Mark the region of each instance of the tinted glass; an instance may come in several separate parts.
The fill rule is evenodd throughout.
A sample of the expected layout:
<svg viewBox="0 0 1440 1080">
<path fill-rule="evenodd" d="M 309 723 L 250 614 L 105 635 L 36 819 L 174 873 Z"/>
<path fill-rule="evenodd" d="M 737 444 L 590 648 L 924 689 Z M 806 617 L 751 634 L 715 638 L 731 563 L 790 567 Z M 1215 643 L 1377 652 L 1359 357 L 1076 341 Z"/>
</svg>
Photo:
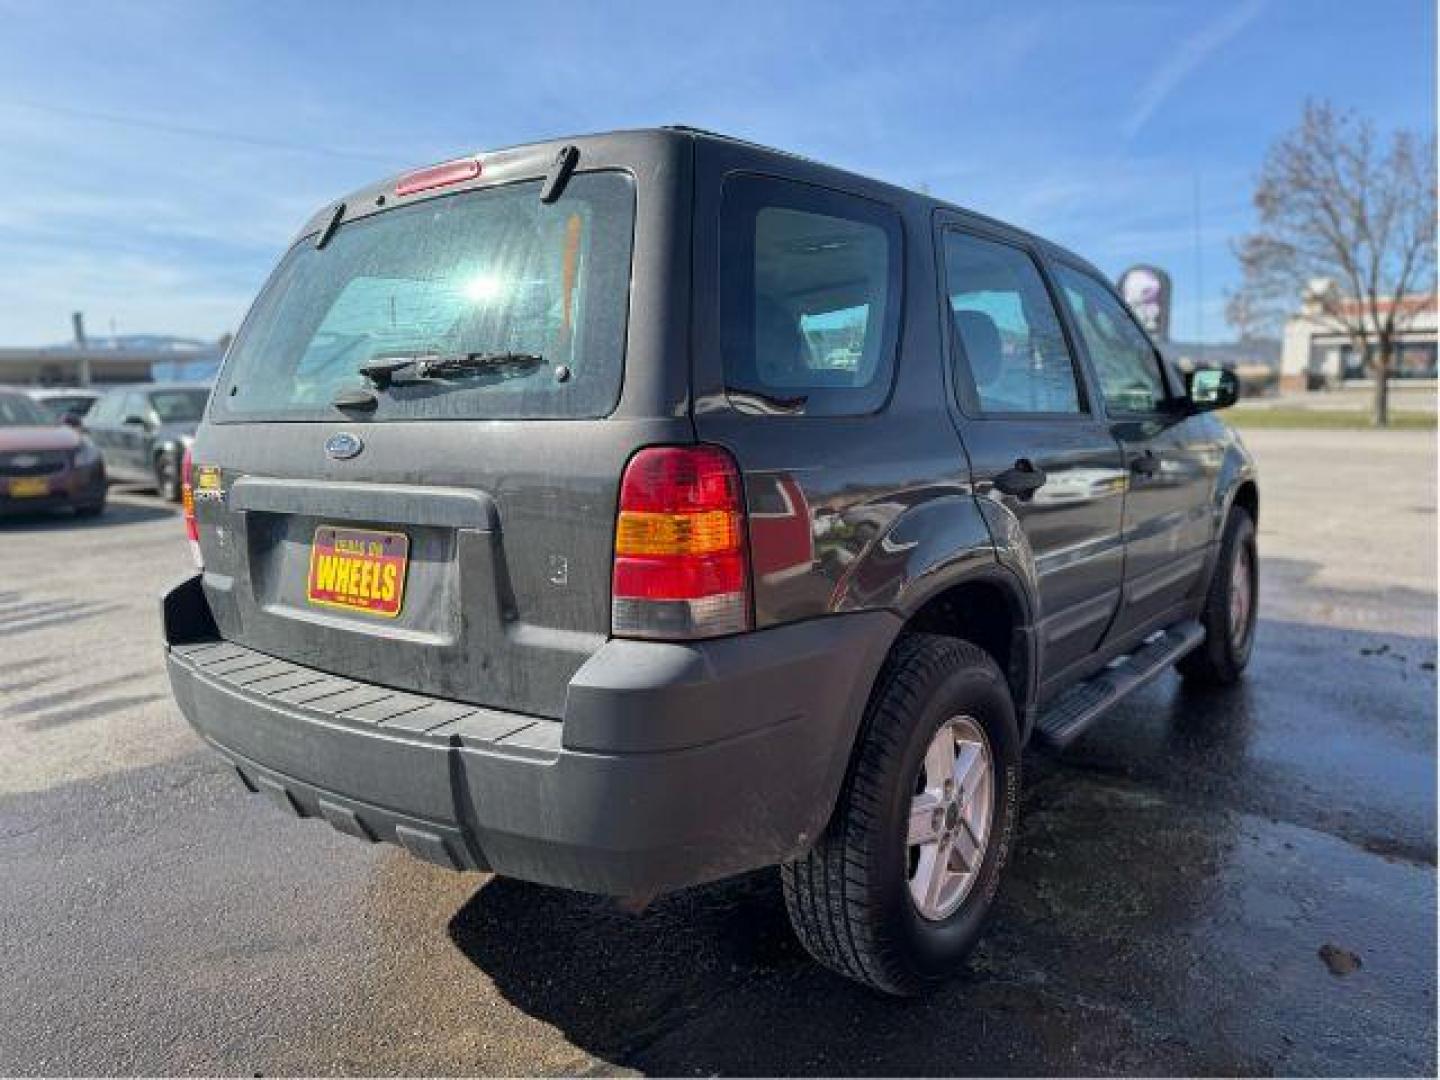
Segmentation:
<svg viewBox="0 0 1440 1080">
<path fill-rule="evenodd" d="M 121 405 L 124 395 L 119 392 L 110 392 L 99 398 L 87 416 L 87 426 L 93 426 L 119 423 L 120 415 Z"/>
<path fill-rule="evenodd" d="M 1027 413 L 1072 414 L 1082 411 L 1074 366 L 1058 317 L 1039 271 L 1028 253 L 1010 245 L 950 230 L 945 235 L 946 282 L 956 339 L 963 362 L 958 365 L 957 380 L 968 411 L 987 413 Z"/>
<path fill-rule="evenodd" d="M 379 394 L 379 405 L 366 419 L 600 416 L 613 409 L 620 386 L 629 285 L 634 199 L 630 178 L 618 173 L 576 174 L 554 204 L 540 202 L 540 182 L 527 182 L 428 200 L 342 225 L 327 246 L 318 250 L 309 238 L 293 247 L 262 293 L 230 352 L 215 395 L 215 418 L 276 419 L 332 418 L 343 415 L 329 403 L 339 390 L 366 386 L 356 370 L 370 360 L 409 355 L 516 352 L 542 355 L 543 364 L 456 374 L 442 382 L 401 382 Z"/>
<path fill-rule="evenodd" d="M 721 300 L 722 338 L 726 384 L 733 405 L 745 411 L 827 415 L 867 413 L 876 409 L 889 394 L 899 306 L 900 232 L 895 212 L 877 203 L 824 189 L 757 177 L 736 177 L 726 183 L 722 213 Z"/>
<path fill-rule="evenodd" d="M 90 409 L 94 400 L 89 397 L 48 397 L 35 402 L 47 415 L 58 421 L 67 415 L 85 416 Z"/>
<path fill-rule="evenodd" d="M 18 394 L 0 394 L 0 426 L 27 426 L 48 425 L 54 422 L 28 397 Z"/>
<path fill-rule="evenodd" d="M 1087 274 L 1060 263 L 1055 269 L 1056 277 L 1098 377 L 1109 410 L 1119 412 L 1154 412 L 1166 400 L 1167 394 L 1157 355 L 1150 341 L 1107 287 Z"/>
<path fill-rule="evenodd" d="M 139 393 L 130 393 L 125 396 L 123 405 L 122 414 L 119 418 L 121 422 L 129 422 L 131 418 L 149 419 L 151 409 L 146 395 Z"/>
<path fill-rule="evenodd" d="M 201 419 L 209 391 L 198 389 L 155 391 L 149 395 L 151 405 L 162 424 L 193 423 Z"/>
</svg>

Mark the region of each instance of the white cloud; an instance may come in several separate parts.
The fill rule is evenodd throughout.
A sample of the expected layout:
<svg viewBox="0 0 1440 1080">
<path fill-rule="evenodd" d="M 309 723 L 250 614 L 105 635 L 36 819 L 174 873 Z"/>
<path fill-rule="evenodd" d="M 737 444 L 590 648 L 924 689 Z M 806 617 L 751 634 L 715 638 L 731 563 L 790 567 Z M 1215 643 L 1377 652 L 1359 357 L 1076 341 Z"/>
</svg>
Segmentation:
<svg viewBox="0 0 1440 1080">
<path fill-rule="evenodd" d="M 246 289 L 219 287 L 211 274 L 142 255 L 111 256 L 101 259 L 82 251 L 49 246 L 42 250 L 6 252 L 6 259 L 27 267 L 23 279 L 0 279 L 0 340 L 7 344 L 46 344 L 69 339 L 69 312 L 83 307 L 93 333 L 107 333 L 112 318 L 119 332 L 159 332 L 210 339 L 235 326 L 251 298 Z"/>
<path fill-rule="evenodd" d="M 1184 81 L 1212 55 L 1239 34 L 1260 15 L 1267 0 L 1245 0 L 1181 41 L 1165 60 L 1153 71 L 1138 93 L 1122 126 L 1126 138 L 1133 138 Z"/>
</svg>

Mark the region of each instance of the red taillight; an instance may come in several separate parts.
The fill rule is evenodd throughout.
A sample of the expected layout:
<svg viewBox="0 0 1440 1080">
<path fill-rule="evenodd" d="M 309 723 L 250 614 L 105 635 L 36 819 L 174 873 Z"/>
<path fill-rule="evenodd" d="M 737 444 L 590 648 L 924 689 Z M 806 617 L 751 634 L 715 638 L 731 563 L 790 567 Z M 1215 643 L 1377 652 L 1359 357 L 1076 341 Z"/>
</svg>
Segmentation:
<svg viewBox="0 0 1440 1080">
<path fill-rule="evenodd" d="M 481 173 L 481 161 L 472 157 L 459 159 L 431 166 L 406 174 L 396 184 L 396 195 L 403 196 L 467 181 L 478 177 Z"/>
<path fill-rule="evenodd" d="M 200 550 L 198 528 L 195 513 L 193 478 L 193 464 L 191 450 L 187 447 L 183 453 L 181 470 L 182 492 L 182 506 L 186 532 L 196 566 L 203 567 L 203 562 Z"/>
<path fill-rule="evenodd" d="M 707 637 L 744 630 L 750 626 L 748 558 L 746 548 L 744 503 L 739 472 L 728 452 L 713 446 L 649 447 L 638 452 L 627 465 L 621 482 L 612 585 L 612 631 L 619 636 L 681 639 Z"/>
</svg>

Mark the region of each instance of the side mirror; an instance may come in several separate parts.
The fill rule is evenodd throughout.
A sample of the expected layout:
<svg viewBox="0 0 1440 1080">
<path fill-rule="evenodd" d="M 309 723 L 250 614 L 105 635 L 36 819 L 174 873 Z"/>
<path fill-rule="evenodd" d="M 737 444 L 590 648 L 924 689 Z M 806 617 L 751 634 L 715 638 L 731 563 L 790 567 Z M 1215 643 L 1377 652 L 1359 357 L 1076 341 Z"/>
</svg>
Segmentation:
<svg viewBox="0 0 1440 1080">
<path fill-rule="evenodd" d="M 1239 381 L 1233 371 L 1226 369 L 1202 369 L 1192 372 L 1188 379 L 1187 393 L 1191 407 L 1196 413 L 1231 407 L 1239 398 Z"/>
<path fill-rule="evenodd" d="M 80 430 L 83 426 L 82 418 L 78 413 L 72 412 L 67 412 L 60 418 L 60 423 L 73 429 Z"/>
</svg>

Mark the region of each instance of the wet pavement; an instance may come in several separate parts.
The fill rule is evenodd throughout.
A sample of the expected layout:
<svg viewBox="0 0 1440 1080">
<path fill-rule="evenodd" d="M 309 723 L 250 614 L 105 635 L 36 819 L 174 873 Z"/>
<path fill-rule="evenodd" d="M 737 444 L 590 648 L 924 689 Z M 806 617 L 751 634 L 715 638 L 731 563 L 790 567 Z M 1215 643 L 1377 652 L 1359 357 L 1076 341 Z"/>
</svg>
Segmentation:
<svg viewBox="0 0 1440 1080">
<path fill-rule="evenodd" d="M 152 597 L 188 563 L 180 522 L 153 498 L 128 493 L 103 521 L 0 524 L 0 1053 L 0 1073 L 151 1072 L 609 1073 L 1435 1073 L 1436 1059 L 1435 457 L 1433 437 L 1421 434 L 1258 432 L 1247 438 L 1262 464 L 1262 618 L 1254 661 L 1245 684 L 1229 692 L 1192 694 L 1167 674 L 1058 757 L 1030 753 L 1018 846 L 990 933 L 955 984 L 920 1002 L 886 1001 L 812 966 L 790 936 L 774 877 L 766 873 L 666 897 L 636 918 L 597 898 L 433 869 L 386 847 L 368 847 L 249 796 L 183 726 L 165 692 Z"/>
</svg>

